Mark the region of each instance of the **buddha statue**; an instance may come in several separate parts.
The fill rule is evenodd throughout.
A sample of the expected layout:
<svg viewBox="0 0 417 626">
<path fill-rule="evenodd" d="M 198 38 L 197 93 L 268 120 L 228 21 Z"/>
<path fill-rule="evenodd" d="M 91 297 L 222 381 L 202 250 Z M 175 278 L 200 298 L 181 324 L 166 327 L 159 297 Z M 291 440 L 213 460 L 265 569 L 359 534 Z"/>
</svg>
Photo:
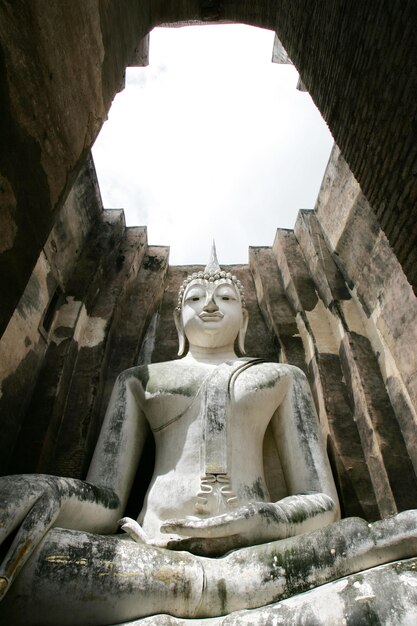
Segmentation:
<svg viewBox="0 0 417 626">
<path fill-rule="evenodd" d="M 117 378 L 86 481 L 46 475 L 19 475 L 0 478 L 0 541 L 5 544 L 0 570 L 0 621 L 18 626 L 115 625 L 157 614 L 198 620 L 267 605 L 348 574 L 417 553 L 416 513 L 410 512 L 371 525 L 357 518 L 338 521 L 340 516 L 337 494 L 307 380 L 298 367 L 237 356 L 235 345 L 243 355 L 248 318 L 242 286 L 236 278 L 220 269 L 214 250 L 205 271 L 193 274 L 182 285 L 175 315 L 180 347 L 178 360 L 134 367 L 121 373 Z M 149 429 L 153 432 L 156 448 L 154 472 L 138 520 L 122 517 Z M 281 498 L 273 502 L 264 469 L 263 440 L 268 426 L 276 445 Z"/>
</svg>

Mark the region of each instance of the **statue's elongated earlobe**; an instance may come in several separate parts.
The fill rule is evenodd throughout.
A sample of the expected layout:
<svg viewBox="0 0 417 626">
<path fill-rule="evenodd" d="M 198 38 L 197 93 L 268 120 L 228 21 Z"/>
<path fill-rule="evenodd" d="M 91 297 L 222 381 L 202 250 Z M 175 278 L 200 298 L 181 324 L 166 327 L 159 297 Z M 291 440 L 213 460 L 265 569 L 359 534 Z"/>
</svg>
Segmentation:
<svg viewBox="0 0 417 626">
<path fill-rule="evenodd" d="M 243 355 L 246 353 L 244 345 L 245 341 L 246 332 L 247 330 L 249 317 L 246 309 L 242 309 L 242 323 L 239 331 L 238 338 L 238 347 L 241 354 Z"/>
<path fill-rule="evenodd" d="M 174 319 L 177 332 L 178 336 L 179 347 L 178 352 L 178 356 L 183 356 L 186 350 L 186 339 L 182 322 L 181 316 L 181 312 L 175 309 L 174 314 Z"/>
</svg>

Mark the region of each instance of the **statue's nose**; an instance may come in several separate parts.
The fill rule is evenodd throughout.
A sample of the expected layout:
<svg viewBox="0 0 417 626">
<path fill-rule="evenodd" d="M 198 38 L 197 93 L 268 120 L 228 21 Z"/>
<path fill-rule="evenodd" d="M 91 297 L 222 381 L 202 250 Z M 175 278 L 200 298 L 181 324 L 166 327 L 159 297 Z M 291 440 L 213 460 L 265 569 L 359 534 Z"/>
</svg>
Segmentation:
<svg viewBox="0 0 417 626">
<path fill-rule="evenodd" d="M 214 299 L 213 295 L 209 296 L 208 297 L 205 305 L 203 308 L 204 311 L 210 312 L 217 311 L 218 309 L 218 307 L 214 300 Z"/>
</svg>

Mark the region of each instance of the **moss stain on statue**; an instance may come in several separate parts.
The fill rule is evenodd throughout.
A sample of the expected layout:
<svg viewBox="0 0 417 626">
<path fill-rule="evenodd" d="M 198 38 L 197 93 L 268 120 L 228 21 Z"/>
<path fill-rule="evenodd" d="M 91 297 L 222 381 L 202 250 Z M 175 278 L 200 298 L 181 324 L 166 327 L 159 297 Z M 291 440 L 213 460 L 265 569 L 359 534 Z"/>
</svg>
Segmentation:
<svg viewBox="0 0 417 626">
<path fill-rule="evenodd" d="M 251 501 L 252 500 L 258 500 L 262 501 L 266 499 L 267 493 L 265 489 L 265 485 L 264 480 L 260 477 L 258 477 L 251 486 L 243 485 L 238 491 L 238 496 L 243 500 Z"/>
<path fill-rule="evenodd" d="M 228 613 L 227 608 L 227 588 L 225 579 L 221 578 L 217 583 L 217 591 L 220 602 L 221 611 L 221 615 L 225 615 Z"/>
</svg>

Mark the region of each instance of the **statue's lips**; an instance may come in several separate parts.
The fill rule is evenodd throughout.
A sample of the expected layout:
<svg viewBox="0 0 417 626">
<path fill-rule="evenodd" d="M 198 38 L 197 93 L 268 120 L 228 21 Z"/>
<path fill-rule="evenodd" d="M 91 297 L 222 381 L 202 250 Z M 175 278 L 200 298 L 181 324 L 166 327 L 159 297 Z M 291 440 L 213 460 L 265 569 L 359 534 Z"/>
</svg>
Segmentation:
<svg viewBox="0 0 417 626">
<path fill-rule="evenodd" d="M 199 318 L 203 321 L 206 322 L 213 321 L 217 321 L 221 320 L 224 316 L 221 312 L 207 313 L 204 312 L 199 314 Z"/>
</svg>

